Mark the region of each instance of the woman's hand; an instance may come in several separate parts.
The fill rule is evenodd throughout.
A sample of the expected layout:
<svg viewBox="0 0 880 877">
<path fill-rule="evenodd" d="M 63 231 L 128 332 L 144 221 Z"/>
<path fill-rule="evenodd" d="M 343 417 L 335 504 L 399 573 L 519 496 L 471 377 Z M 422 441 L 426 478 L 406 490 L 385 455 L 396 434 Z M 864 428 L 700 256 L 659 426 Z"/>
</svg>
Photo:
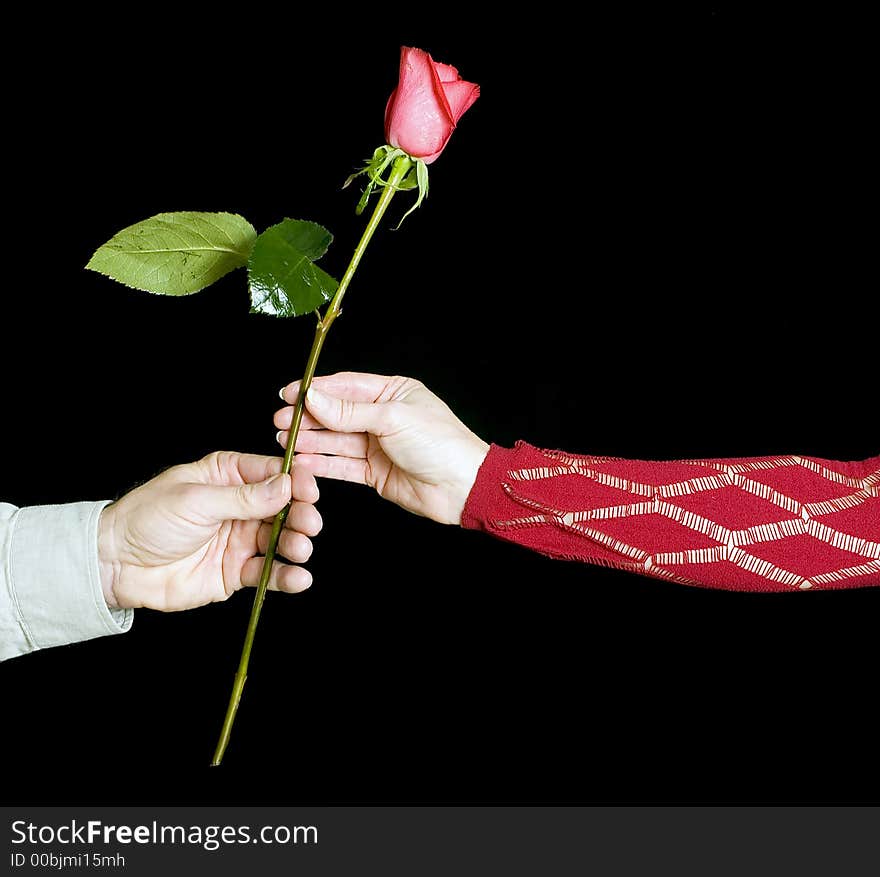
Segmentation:
<svg viewBox="0 0 880 877">
<path fill-rule="evenodd" d="M 280 475 L 282 462 L 279 458 L 218 451 L 195 463 L 175 466 L 103 509 L 99 523 L 98 548 L 102 585 L 107 603 L 113 607 L 132 608 L 145 607 L 167 611 L 187 609 L 226 599 L 243 586 L 257 586 L 274 515 L 293 498 L 294 502 L 279 541 L 278 552 L 297 564 L 306 561 L 313 551 L 309 537 L 319 533 L 323 522 L 314 506 L 319 491 L 313 475 L 300 466 L 289 476 Z M 299 592 L 310 586 L 312 577 L 306 569 L 274 561 L 269 586 L 272 590 Z"/>
<path fill-rule="evenodd" d="M 297 455 L 294 469 L 306 469 L 315 475 L 370 485 L 383 497 L 412 512 L 446 524 L 460 524 L 463 507 L 489 446 L 468 429 L 438 397 L 415 379 L 358 373 L 340 373 L 314 379 L 306 400 L 306 408 L 296 446 Z M 274 414 L 279 444 L 286 445 L 293 409 L 287 406 Z M 281 392 L 283 399 L 293 405 L 298 397 L 299 381 L 287 385 Z"/>
</svg>

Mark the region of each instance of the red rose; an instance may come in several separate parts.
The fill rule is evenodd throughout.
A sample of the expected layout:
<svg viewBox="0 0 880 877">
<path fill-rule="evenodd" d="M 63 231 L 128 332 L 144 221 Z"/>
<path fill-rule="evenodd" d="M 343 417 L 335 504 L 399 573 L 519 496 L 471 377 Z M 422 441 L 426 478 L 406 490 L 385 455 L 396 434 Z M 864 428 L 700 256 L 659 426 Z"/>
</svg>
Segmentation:
<svg viewBox="0 0 880 877">
<path fill-rule="evenodd" d="M 428 53 L 420 49 L 403 46 L 401 50 L 401 60 L 398 86 L 389 98 L 385 115 L 385 134 L 388 143 L 429 164 L 437 158 L 445 147 L 458 121 L 479 95 L 479 86 L 461 79 L 455 67 L 435 62 Z"/>
</svg>

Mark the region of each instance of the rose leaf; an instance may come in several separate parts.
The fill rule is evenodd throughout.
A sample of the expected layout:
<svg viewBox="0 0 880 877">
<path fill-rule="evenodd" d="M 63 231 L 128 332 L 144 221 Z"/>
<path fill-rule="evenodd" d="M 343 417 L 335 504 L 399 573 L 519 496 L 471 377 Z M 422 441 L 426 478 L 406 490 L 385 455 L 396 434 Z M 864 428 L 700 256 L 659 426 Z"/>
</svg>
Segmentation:
<svg viewBox="0 0 880 877">
<path fill-rule="evenodd" d="M 297 316 L 314 311 L 332 297 L 338 285 L 336 280 L 313 263 L 326 252 L 333 238 L 327 230 L 316 223 L 300 220 L 287 219 L 271 227 L 258 236 L 248 263 L 249 287 L 253 312 L 285 317 Z"/>
<path fill-rule="evenodd" d="M 95 252 L 86 266 L 127 286 L 157 294 L 180 296 L 189 295 L 203 289 L 234 269 L 246 265 L 257 236 L 254 227 L 241 216 L 225 213 L 175 212 L 159 214 L 121 230 Z"/>
</svg>

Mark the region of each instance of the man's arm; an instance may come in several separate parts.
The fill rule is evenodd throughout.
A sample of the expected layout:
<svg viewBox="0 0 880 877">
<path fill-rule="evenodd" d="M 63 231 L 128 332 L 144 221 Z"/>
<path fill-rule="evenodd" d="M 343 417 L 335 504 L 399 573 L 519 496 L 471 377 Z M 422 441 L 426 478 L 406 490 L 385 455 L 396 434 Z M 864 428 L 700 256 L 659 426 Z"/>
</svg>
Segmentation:
<svg viewBox="0 0 880 877">
<path fill-rule="evenodd" d="M 143 607 L 165 611 L 183 610 L 225 600 L 242 587 L 257 586 L 274 514 L 290 504 L 269 581 L 269 589 L 294 593 L 310 587 L 312 575 L 300 565 L 312 554 L 311 538 L 320 532 L 322 521 L 314 506 L 319 492 L 313 475 L 297 467 L 292 475 L 283 475 L 281 458 L 218 451 L 194 463 L 173 467 L 112 503 L 98 502 L 23 508 L 0 503 L 0 661 L 32 651 L 126 631 L 132 624 L 133 609 Z"/>
</svg>

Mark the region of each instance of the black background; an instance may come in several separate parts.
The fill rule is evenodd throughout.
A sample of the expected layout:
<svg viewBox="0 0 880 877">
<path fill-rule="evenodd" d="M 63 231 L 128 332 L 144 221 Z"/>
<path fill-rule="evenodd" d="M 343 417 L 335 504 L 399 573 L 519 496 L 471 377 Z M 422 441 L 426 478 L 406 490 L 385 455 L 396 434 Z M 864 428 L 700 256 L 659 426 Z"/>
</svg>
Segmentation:
<svg viewBox="0 0 880 877">
<path fill-rule="evenodd" d="M 319 372 L 347 369 L 419 376 L 486 440 L 640 458 L 720 457 L 795 452 L 844 460 L 876 455 L 876 281 L 867 207 L 875 202 L 864 20 L 739 19 L 720 7 L 585 17 L 578 25 L 554 7 L 473 20 L 474 10 L 437 8 L 420 23 L 411 9 L 363 10 L 358 20 L 335 8 L 311 18 L 256 5 L 199 23 L 184 4 L 155 21 L 103 20 L 34 16 L 19 32 L 20 61 L 7 74 L 6 280 L 2 311 L 5 369 L 0 496 L 18 505 L 114 497 L 166 467 L 221 448 L 273 453 L 278 387 L 299 376 L 313 324 L 251 316 L 241 271 L 195 297 L 176 300 L 134 292 L 82 269 L 94 249 L 122 227 L 164 210 L 225 210 L 243 214 L 260 230 L 286 216 L 320 221 L 337 235 L 323 267 L 339 276 L 363 225 L 340 181 L 381 142 L 384 104 L 396 81 L 399 45 L 420 45 L 482 85 L 482 95 L 432 169 L 430 200 L 395 233 L 383 229 L 371 247 L 323 354 Z M 879 589 L 767 596 L 700 590 L 544 558 L 489 538 L 417 519 L 351 485 L 323 482 L 320 507 L 326 525 L 310 563 L 316 584 L 303 596 L 269 595 L 235 733 L 223 768 L 208 768 L 250 608 L 250 596 L 174 616 L 139 610 L 131 633 L 31 655 L 1 665 L 3 797 L 9 803 L 149 803 L 878 801 L 880 776 L 869 703 L 876 698 Z"/>
</svg>

